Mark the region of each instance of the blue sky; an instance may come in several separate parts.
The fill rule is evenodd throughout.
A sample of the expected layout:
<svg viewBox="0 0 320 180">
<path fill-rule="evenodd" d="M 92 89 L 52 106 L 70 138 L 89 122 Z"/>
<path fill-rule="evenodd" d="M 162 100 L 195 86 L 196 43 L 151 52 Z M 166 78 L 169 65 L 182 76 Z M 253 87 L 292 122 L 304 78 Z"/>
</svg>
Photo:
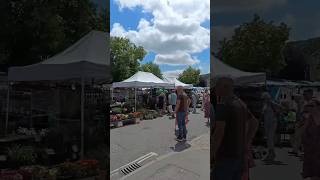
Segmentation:
<svg viewBox="0 0 320 180">
<path fill-rule="evenodd" d="M 179 17 L 179 12 L 172 12 L 172 16 L 169 15 L 165 18 L 159 16 L 155 16 L 156 11 L 160 9 L 165 9 L 169 12 L 176 9 L 174 1 L 172 6 L 150 0 L 145 3 L 138 0 L 136 5 L 132 5 L 132 1 L 128 0 L 110 0 L 110 19 L 111 35 L 125 36 L 137 44 L 142 46 L 149 52 L 141 63 L 153 62 L 159 65 L 162 72 L 168 72 L 168 74 L 175 74 L 190 66 L 200 69 L 202 74 L 208 73 L 210 69 L 210 49 L 209 45 L 210 33 L 210 28 L 209 11 L 208 12 L 208 18 L 200 17 L 202 15 L 194 15 L 193 17 L 182 19 L 180 20 L 186 22 L 186 24 L 180 23 L 176 24 L 165 20 L 172 18 Z M 141 19 L 145 19 L 148 24 L 149 25 L 142 30 L 138 28 Z M 166 39 L 172 35 L 175 36 L 182 41 L 172 38 L 163 43 L 157 40 L 157 36 L 161 39 Z M 190 28 L 190 32 L 185 32 L 181 33 L 176 30 L 180 28 L 183 30 Z M 176 50 L 171 52 L 171 48 L 165 48 L 171 45 L 171 41 L 174 43 L 173 48 Z M 158 23 L 167 29 L 158 29 Z M 149 33 L 157 33 L 150 36 L 143 36 Z M 173 31 L 173 33 L 165 34 L 167 30 Z M 181 60 L 175 60 L 175 57 L 182 57 Z M 202 11 L 204 7 L 199 7 L 199 12 Z M 117 29 L 113 26 L 118 23 Z M 181 13 L 181 17 L 185 17 L 182 13 Z M 200 21 L 195 20 L 199 17 Z M 198 22 L 202 22 L 200 24 L 196 25 Z M 184 12 L 182 8 L 180 12 Z M 176 22 L 180 22 L 178 18 Z M 164 11 L 163 14 L 167 14 Z M 188 24 L 192 24 L 189 27 Z M 179 47 L 181 44 L 181 50 Z M 160 57 L 156 57 L 157 54 Z"/>
<path fill-rule="evenodd" d="M 310 0 L 306 1 L 296 0 L 261 0 L 257 1 L 251 0 L 244 0 L 240 1 L 230 0 L 216 0 L 211 12 L 215 18 L 214 19 L 212 31 L 214 37 L 214 41 L 211 46 L 216 50 L 219 46 L 218 41 L 224 38 L 228 38 L 232 36 L 234 28 L 240 24 L 251 21 L 255 12 L 267 21 L 274 21 L 275 23 L 284 22 L 291 28 L 289 40 L 291 41 L 308 39 L 316 37 L 320 37 L 320 23 L 318 23 L 320 18 L 320 13 L 319 9 L 320 5 L 320 0 Z"/>
</svg>

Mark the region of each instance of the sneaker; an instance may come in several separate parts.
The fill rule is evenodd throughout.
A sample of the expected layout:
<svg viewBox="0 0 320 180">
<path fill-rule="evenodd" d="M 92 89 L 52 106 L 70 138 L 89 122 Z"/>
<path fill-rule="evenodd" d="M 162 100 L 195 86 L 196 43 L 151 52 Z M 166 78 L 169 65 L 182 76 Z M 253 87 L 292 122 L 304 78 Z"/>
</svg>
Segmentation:
<svg viewBox="0 0 320 180">
<path fill-rule="evenodd" d="M 175 139 L 179 142 L 182 142 L 183 140 L 183 139 L 178 137 L 178 138 Z"/>
<path fill-rule="evenodd" d="M 297 152 L 289 151 L 288 154 L 297 155 L 299 154 Z"/>
<path fill-rule="evenodd" d="M 186 141 L 186 138 L 182 138 L 182 141 Z"/>
<path fill-rule="evenodd" d="M 269 161 L 274 161 L 275 157 L 275 154 L 273 153 L 269 153 L 265 159 L 262 161 L 268 161 L 271 162 Z"/>
</svg>

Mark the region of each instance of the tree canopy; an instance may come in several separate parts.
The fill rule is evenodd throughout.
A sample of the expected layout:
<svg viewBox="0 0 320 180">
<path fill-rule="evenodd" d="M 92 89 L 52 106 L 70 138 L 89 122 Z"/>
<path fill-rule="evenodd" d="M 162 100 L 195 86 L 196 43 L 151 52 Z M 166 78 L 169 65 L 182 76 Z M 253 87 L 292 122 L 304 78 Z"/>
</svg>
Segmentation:
<svg viewBox="0 0 320 180">
<path fill-rule="evenodd" d="M 111 37 L 110 40 L 110 59 L 112 63 L 112 72 L 113 80 L 114 82 L 118 82 L 127 79 L 138 71 L 140 66 L 140 61 L 142 61 L 146 54 L 146 52 L 143 47 L 139 46 L 137 46 L 128 39 L 127 38 L 117 37 Z"/>
<path fill-rule="evenodd" d="M 0 65 L 4 71 L 11 66 L 22 66 L 37 63 L 65 49 L 93 29 L 98 30 L 106 31 L 106 10 L 97 11 L 96 5 L 90 0 L 44 0 L 18 1 L 2 0 L 0 3 L 0 20 L 1 24 L 0 33 Z"/>
<path fill-rule="evenodd" d="M 178 79 L 182 82 L 188 84 L 198 85 L 200 81 L 200 70 L 198 69 L 192 68 L 190 65 L 188 68 L 184 70 L 182 74 L 181 73 Z"/>
<path fill-rule="evenodd" d="M 255 15 L 252 21 L 248 23 L 241 24 L 237 29 L 236 27 L 234 34 L 230 40 L 223 39 L 220 43 L 221 47 L 218 51 L 217 56 L 219 58 L 223 61 L 232 66 L 238 68 L 242 70 L 255 72 L 259 71 L 268 72 L 272 75 L 276 74 L 285 66 L 285 62 L 283 54 L 283 50 L 289 37 L 289 30 L 290 30 L 286 24 L 282 23 L 275 25 L 272 21 L 267 23 L 257 15 Z"/>
<path fill-rule="evenodd" d="M 163 79 L 163 78 L 159 65 L 155 64 L 151 62 L 141 65 L 140 69 L 141 71 L 153 73 L 153 74 L 162 79 Z"/>
</svg>

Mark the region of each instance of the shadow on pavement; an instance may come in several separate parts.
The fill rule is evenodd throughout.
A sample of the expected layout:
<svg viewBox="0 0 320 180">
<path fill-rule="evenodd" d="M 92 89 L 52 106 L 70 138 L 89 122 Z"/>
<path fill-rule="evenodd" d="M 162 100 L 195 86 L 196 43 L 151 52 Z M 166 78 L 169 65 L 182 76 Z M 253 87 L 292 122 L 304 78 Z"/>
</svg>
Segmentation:
<svg viewBox="0 0 320 180">
<path fill-rule="evenodd" d="M 277 165 L 284 166 L 289 165 L 280 161 L 264 161 L 264 165 Z"/>
<path fill-rule="evenodd" d="M 170 147 L 173 151 L 177 152 L 181 152 L 191 147 L 191 145 L 185 142 L 178 142 L 174 147 Z"/>
</svg>

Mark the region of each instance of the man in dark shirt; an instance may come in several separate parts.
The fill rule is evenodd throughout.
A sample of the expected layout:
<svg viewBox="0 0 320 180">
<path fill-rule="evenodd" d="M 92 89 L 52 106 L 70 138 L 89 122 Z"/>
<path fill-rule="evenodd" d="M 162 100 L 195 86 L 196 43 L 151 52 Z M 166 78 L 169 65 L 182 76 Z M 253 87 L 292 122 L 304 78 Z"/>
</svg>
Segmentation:
<svg viewBox="0 0 320 180">
<path fill-rule="evenodd" d="M 178 93 L 177 103 L 175 111 L 177 115 L 177 119 L 179 132 L 178 136 L 177 141 L 185 141 L 186 139 L 186 132 L 187 134 L 186 125 L 186 118 L 188 111 L 190 103 L 190 101 L 186 94 L 185 94 L 182 86 L 178 86 L 180 87 L 177 87 L 177 95 Z"/>
<path fill-rule="evenodd" d="M 249 111 L 244 103 L 233 94 L 233 79 L 226 77 L 222 77 L 217 80 L 215 88 L 215 93 L 217 97 L 217 102 L 215 110 L 215 123 L 212 136 L 212 155 L 213 171 L 212 178 L 215 180 L 240 180 L 245 170 L 246 154 L 248 153 L 248 149 L 255 134 L 257 125 L 257 121 Z"/>
</svg>

